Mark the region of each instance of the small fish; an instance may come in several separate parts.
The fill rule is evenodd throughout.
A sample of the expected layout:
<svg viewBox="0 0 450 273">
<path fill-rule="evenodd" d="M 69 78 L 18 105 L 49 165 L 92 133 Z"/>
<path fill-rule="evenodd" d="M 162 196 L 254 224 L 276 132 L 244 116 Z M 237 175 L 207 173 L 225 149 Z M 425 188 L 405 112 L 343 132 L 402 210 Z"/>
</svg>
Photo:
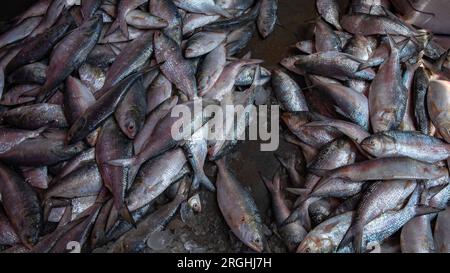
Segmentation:
<svg viewBox="0 0 450 273">
<path fill-rule="evenodd" d="M 56 89 L 74 70 L 78 69 L 85 60 L 98 41 L 100 36 L 100 32 L 102 27 L 102 23 L 101 18 L 97 17 L 92 20 L 86 22 L 77 29 L 73 31 L 57 44 L 51 55 L 48 70 L 55 72 L 49 74 L 36 100 L 38 102 L 42 102 L 46 101 L 55 93 Z"/>
<path fill-rule="evenodd" d="M 278 2 L 278 0 L 262 0 L 261 3 L 258 19 L 257 21 L 258 29 L 260 33 L 263 38 L 267 38 L 273 31 L 277 20 Z"/>
<path fill-rule="evenodd" d="M 340 24 L 340 9 L 338 4 L 336 0 L 317 0 L 316 2 L 316 6 L 319 14 L 321 15 L 324 20 L 334 26 L 337 30 L 341 31 L 342 30 L 342 26 Z"/>
</svg>

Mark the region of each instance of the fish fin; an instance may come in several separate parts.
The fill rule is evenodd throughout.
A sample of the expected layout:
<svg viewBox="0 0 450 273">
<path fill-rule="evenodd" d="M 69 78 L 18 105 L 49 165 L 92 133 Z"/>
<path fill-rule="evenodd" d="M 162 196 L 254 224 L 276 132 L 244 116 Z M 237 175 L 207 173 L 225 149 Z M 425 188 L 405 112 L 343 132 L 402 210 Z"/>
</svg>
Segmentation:
<svg viewBox="0 0 450 273">
<path fill-rule="evenodd" d="M 330 171 L 328 170 L 313 168 L 309 168 L 308 171 L 317 176 L 324 178 L 328 178 Z"/>
<path fill-rule="evenodd" d="M 259 173 L 261 180 L 263 181 L 267 188 L 270 193 L 277 193 L 281 191 L 281 183 L 280 170 L 278 169 L 274 175 L 273 179 L 272 180 L 266 177 L 260 172 Z"/>
<path fill-rule="evenodd" d="M 309 189 L 299 188 L 286 188 L 286 192 L 287 191 L 295 195 L 304 195 L 305 193 L 309 193 L 310 191 Z"/>
<path fill-rule="evenodd" d="M 193 187 L 199 189 L 197 188 L 201 185 L 211 192 L 215 192 L 216 190 L 215 186 L 214 185 L 208 177 L 203 173 L 203 174 L 198 175 L 194 175 L 192 183 Z"/>
<path fill-rule="evenodd" d="M 126 204 L 123 204 L 121 208 L 119 210 L 119 215 L 125 220 L 129 223 L 135 228 L 137 227 L 136 223 L 133 217 Z"/>
<path fill-rule="evenodd" d="M 360 143 L 359 143 L 355 140 L 351 138 L 349 138 L 355 146 L 357 149 L 361 154 L 362 155 L 368 159 L 374 159 L 375 157 L 371 155 L 363 149 L 363 148 Z"/>
<path fill-rule="evenodd" d="M 415 211 L 415 216 L 420 216 L 429 214 L 436 213 L 443 211 L 444 209 L 434 207 L 423 205 L 416 205 L 414 209 Z"/>
<path fill-rule="evenodd" d="M 436 67 L 440 70 L 442 70 L 442 68 L 447 60 L 448 56 L 450 52 L 450 47 L 446 52 L 441 55 L 436 63 Z"/>
<path fill-rule="evenodd" d="M 370 61 L 370 60 L 364 63 L 360 64 L 356 72 L 359 72 L 369 68 L 372 68 L 373 66 L 373 65 Z"/>
<path fill-rule="evenodd" d="M 232 18 L 234 16 L 232 15 L 226 10 L 217 5 L 214 5 L 213 11 L 218 14 L 224 17 L 228 18 Z"/>
<path fill-rule="evenodd" d="M 120 28 L 120 23 L 118 19 L 116 19 L 112 24 L 108 30 L 105 35 L 105 37 L 110 35 L 116 31 Z"/>
<path fill-rule="evenodd" d="M 351 241 L 355 241 L 354 239 L 356 232 L 356 227 L 355 225 L 351 225 L 343 237 L 337 248 L 337 250 L 339 250 L 344 248 L 350 244 L 353 242 Z"/>
<path fill-rule="evenodd" d="M 130 167 L 134 165 L 137 161 L 136 157 L 132 157 L 134 158 L 121 159 L 117 159 L 108 161 L 107 164 L 114 166 L 121 167 Z"/>
<path fill-rule="evenodd" d="M 280 226 L 281 227 L 288 225 L 295 222 L 300 219 L 299 211 L 297 206 L 291 213 L 283 222 Z"/>
<path fill-rule="evenodd" d="M 294 163 L 292 159 L 292 157 L 287 158 L 287 159 L 281 156 L 280 154 L 276 153 L 274 155 L 283 168 L 288 169 L 292 167 Z M 295 158 L 294 159 L 295 161 Z"/>
<path fill-rule="evenodd" d="M 307 201 L 310 196 L 311 198 L 311 190 L 307 189 L 305 189 L 305 191 L 299 194 L 299 196 L 294 203 L 294 207 L 300 206 Z"/>
</svg>

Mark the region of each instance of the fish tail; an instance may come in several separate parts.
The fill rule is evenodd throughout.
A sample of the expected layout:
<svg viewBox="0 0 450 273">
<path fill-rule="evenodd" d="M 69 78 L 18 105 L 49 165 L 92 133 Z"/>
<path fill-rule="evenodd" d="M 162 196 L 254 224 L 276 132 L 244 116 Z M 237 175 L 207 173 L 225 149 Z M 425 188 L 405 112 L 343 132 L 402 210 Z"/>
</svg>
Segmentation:
<svg viewBox="0 0 450 273">
<path fill-rule="evenodd" d="M 420 216 L 430 214 L 437 213 L 443 210 L 444 209 L 428 206 L 422 205 L 418 205 L 414 207 L 415 212 L 415 216 Z"/>
<path fill-rule="evenodd" d="M 268 191 L 272 194 L 278 191 L 279 191 L 273 181 L 271 181 L 268 177 L 264 176 L 261 172 L 258 172 L 259 175 L 262 181 L 265 185 Z"/>
<path fill-rule="evenodd" d="M 125 220 L 132 225 L 133 225 L 134 228 L 136 228 L 136 223 L 133 217 L 126 204 L 123 204 L 119 210 L 119 215 Z"/>
<path fill-rule="evenodd" d="M 292 165 L 292 160 L 289 160 L 292 158 L 287 158 L 287 159 L 282 157 L 282 156 L 277 153 L 274 154 L 275 157 L 278 161 L 285 169 L 289 169 Z"/>
<path fill-rule="evenodd" d="M 124 17 L 123 19 L 119 19 L 119 24 L 121 32 L 124 34 L 127 39 L 129 39 L 129 34 L 128 25 Z"/>
<path fill-rule="evenodd" d="M 297 192 L 299 196 L 296 200 L 294 204 L 294 206 L 299 206 L 303 203 L 307 201 L 310 196 L 311 198 L 311 190 L 309 189 L 296 189 L 296 193 Z M 290 191 L 291 193 L 294 191 Z"/>
<path fill-rule="evenodd" d="M 357 253 L 363 253 L 363 244 L 362 246 L 363 240 L 363 230 L 362 228 L 358 228 L 355 233 L 353 242 L 356 254 Z"/>
<path fill-rule="evenodd" d="M 340 243 L 337 248 L 337 250 L 338 250 L 342 249 L 350 244 L 352 243 L 350 242 L 354 241 L 353 238 L 355 237 L 356 231 L 356 226 L 352 224 L 343 237 Z"/>
<path fill-rule="evenodd" d="M 291 213 L 283 222 L 280 226 L 282 227 L 295 222 L 300 219 L 298 208 L 295 208 Z"/>
<path fill-rule="evenodd" d="M 233 16 L 226 10 L 217 5 L 214 5 L 214 9 L 213 7 L 214 12 L 224 17 L 228 18 L 232 18 Z"/>
<path fill-rule="evenodd" d="M 116 19 L 110 27 L 108 31 L 106 32 L 105 36 L 109 36 L 110 35 L 116 31 L 120 28 L 120 23 L 119 19 Z"/>
<path fill-rule="evenodd" d="M 309 216 L 309 204 L 310 203 L 306 202 L 300 206 L 296 207 L 291 213 L 284 221 L 281 225 L 282 226 L 283 226 L 299 221 L 305 230 L 311 230 L 311 220 Z"/>
<path fill-rule="evenodd" d="M 193 180 L 192 184 L 194 189 L 198 189 L 199 186 L 202 185 L 208 190 L 215 193 L 216 189 L 214 185 L 207 176 L 203 173 L 201 174 L 195 174 Z"/>
</svg>

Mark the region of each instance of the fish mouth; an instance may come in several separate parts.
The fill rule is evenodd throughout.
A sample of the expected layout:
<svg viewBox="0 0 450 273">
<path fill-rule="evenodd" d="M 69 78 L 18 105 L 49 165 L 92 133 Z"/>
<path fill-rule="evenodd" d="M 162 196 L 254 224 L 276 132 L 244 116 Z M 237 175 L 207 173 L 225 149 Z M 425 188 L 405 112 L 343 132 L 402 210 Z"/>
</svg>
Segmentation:
<svg viewBox="0 0 450 273">
<path fill-rule="evenodd" d="M 259 253 L 263 252 L 264 250 L 264 246 L 260 243 L 253 242 L 249 242 L 248 244 L 247 242 L 247 246 L 251 248 L 253 250 Z"/>
</svg>

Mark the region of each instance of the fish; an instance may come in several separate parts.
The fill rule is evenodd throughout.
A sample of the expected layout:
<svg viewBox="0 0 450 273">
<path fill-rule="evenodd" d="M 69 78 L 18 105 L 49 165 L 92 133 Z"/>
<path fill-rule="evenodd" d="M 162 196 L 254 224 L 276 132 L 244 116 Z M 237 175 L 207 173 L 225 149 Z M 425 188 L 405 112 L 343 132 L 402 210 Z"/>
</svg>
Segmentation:
<svg viewBox="0 0 450 273">
<path fill-rule="evenodd" d="M 66 116 L 70 125 L 74 124 L 77 119 L 84 114 L 86 110 L 96 102 L 94 95 L 92 93 L 79 79 L 69 76 L 66 80 L 65 84 L 66 86 L 66 91 L 64 94 L 64 108 Z"/>
<path fill-rule="evenodd" d="M 212 87 L 212 88 L 199 94 L 201 97 L 209 99 L 220 100 L 226 95 L 233 91 L 234 84 L 237 77 L 242 67 L 247 65 L 258 64 L 262 62 L 261 60 L 236 60 L 226 65 L 217 81 Z"/>
<path fill-rule="evenodd" d="M 377 182 L 370 185 L 363 194 L 362 198 L 357 208 L 356 207 L 354 218 L 350 227 L 346 234 L 344 236 L 340 244 L 342 246 L 347 245 L 352 238 L 354 238 L 353 245 L 357 252 L 361 253 L 362 249 L 364 226 L 385 212 L 392 210 L 404 204 L 405 200 L 413 193 L 417 186 L 416 181 L 406 181 L 390 181 L 389 183 L 381 182 Z"/>
<path fill-rule="evenodd" d="M 363 181 L 374 181 L 381 180 L 385 181 L 400 180 L 427 180 L 440 178 L 446 175 L 444 168 L 428 163 L 405 157 L 394 157 L 390 158 L 386 158 L 374 159 L 349 165 L 330 171 L 322 171 L 310 170 L 315 174 L 323 177 L 325 181 L 335 178 L 344 178 L 354 182 Z M 323 180 L 322 183 L 326 183 Z"/>
<path fill-rule="evenodd" d="M 173 0 L 174 3 L 177 7 L 192 13 L 200 13 L 208 15 L 215 15 L 217 14 L 226 17 L 231 17 L 231 16 L 226 10 L 221 8 L 220 6 L 216 4 L 214 0 Z"/>
<path fill-rule="evenodd" d="M 278 4 L 278 0 L 262 0 L 261 2 L 260 9 L 257 21 L 257 24 L 259 32 L 263 38 L 267 38 L 274 30 L 276 24 L 277 18 Z"/>
<path fill-rule="evenodd" d="M 295 66 L 301 70 L 316 75 L 334 78 L 340 80 L 356 79 L 361 80 L 366 80 L 370 81 L 374 79 L 376 75 L 373 70 L 367 69 L 359 71 L 360 64 L 364 62 L 349 54 L 338 52 L 320 52 L 314 54 L 298 56 L 298 59 L 294 61 Z"/>
<path fill-rule="evenodd" d="M 23 245 L 30 249 L 38 242 L 40 231 L 42 227 L 42 212 L 36 192 L 14 171 L 2 163 L 0 163 L 0 192 L 2 195 L 2 202 L 4 210 L 11 222 L 11 225 L 18 236 Z"/>
<path fill-rule="evenodd" d="M 85 60 L 100 38 L 100 33 L 102 26 L 102 22 L 99 16 L 85 23 L 61 40 L 53 50 L 51 54 L 48 70 L 51 71 L 56 71 L 58 72 L 49 74 L 36 99 L 37 102 L 45 102 L 55 93 L 56 89 L 74 70 L 78 69 Z"/>
<path fill-rule="evenodd" d="M 296 82 L 288 75 L 282 71 L 278 69 L 274 69 L 272 72 L 272 81 L 271 81 L 274 92 L 284 109 L 288 112 L 308 112 L 309 108 L 302 90 Z"/>
<path fill-rule="evenodd" d="M 24 130 L 12 128 L 2 127 L 0 129 L 0 154 L 6 152 L 10 150 L 27 139 L 31 139 L 39 136 L 43 132 L 48 128 L 44 127 L 34 130 Z"/>
<path fill-rule="evenodd" d="M 181 49 L 174 40 L 160 32 L 155 32 L 154 37 L 155 56 L 158 63 L 161 64 L 161 70 L 167 78 L 170 81 L 185 95 L 190 99 L 197 97 L 197 84 L 195 76 L 195 69 L 191 63 L 183 57 Z"/>
<path fill-rule="evenodd" d="M 125 197 L 127 190 L 131 185 L 132 181 L 129 176 L 129 169 L 125 167 L 115 166 L 109 164 L 109 161 L 117 159 L 131 156 L 133 152 L 133 143 L 126 135 L 122 133 L 120 127 L 112 117 L 106 121 L 101 130 L 95 152 L 95 157 L 103 183 L 108 190 L 112 193 L 114 206 L 119 212 L 119 213 L 124 219 L 132 224 L 135 224 L 130 212 L 130 211 L 125 202 Z"/>
<path fill-rule="evenodd" d="M 134 139 L 138 133 L 142 128 L 144 124 L 147 108 L 146 100 L 142 99 L 145 95 L 145 92 L 142 80 L 140 79 L 136 81 L 117 108 L 115 112 L 115 118 L 119 126 L 124 134 L 130 139 Z"/>
<path fill-rule="evenodd" d="M 102 1 L 100 0 L 82 0 L 81 3 L 81 11 L 84 21 L 89 20 L 93 17 L 96 12 L 100 7 L 102 3 Z"/>
<path fill-rule="evenodd" d="M 47 104 L 37 104 L 22 106 L 3 112 L 0 116 L 4 123 L 14 126 L 18 128 L 30 130 L 35 130 L 39 129 L 43 127 L 58 128 L 64 128 L 68 127 L 68 123 L 65 116 L 62 108 L 60 105 L 52 104 Z"/>
<path fill-rule="evenodd" d="M 337 30 L 341 31 L 342 30 L 342 26 L 340 24 L 340 9 L 338 4 L 337 1 L 333 0 L 317 0 L 316 5 L 318 12 L 325 21 L 334 26 Z"/>
<path fill-rule="evenodd" d="M 226 48 L 224 44 L 220 44 L 220 45 L 206 55 L 199 68 L 197 74 L 197 84 L 199 93 L 203 93 L 212 88 L 218 80 L 224 69 L 226 65 L 226 56 L 227 52 Z"/>
<path fill-rule="evenodd" d="M 179 185 L 176 197 L 169 203 L 161 207 L 156 211 L 145 217 L 137 224 L 136 229 L 132 229 L 119 238 L 109 247 L 108 252 L 113 252 L 115 253 L 120 252 L 124 253 L 141 251 L 145 247 L 148 237 L 154 232 L 163 230 L 164 228 L 177 211 L 182 202 L 184 202 L 187 198 L 189 186 L 184 182 Z"/>
<path fill-rule="evenodd" d="M 151 202 L 156 198 L 174 182 L 173 179 L 180 173 L 187 161 L 186 157 L 182 149 L 178 148 L 167 152 L 160 156 L 152 160 L 145 163 L 139 171 L 133 184 L 127 194 L 125 201 L 130 211 L 135 211 L 145 206 Z"/>
<path fill-rule="evenodd" d="M 432 122 L 436 127 L 441 136 L 445 139 L 446 142 L 450 143 L 450 129 L 449 125 L 448 112 L 447 110 L 449 105 L 450 84 L 448 81 L 443 80 L 439 80 L 432 77 L 430 81 L 427 95 L 427 99 L 428 113 L 430 116 Z"/>
<path fill-rule="evenodd" d="M 220 210 L 232 232 L 246 245 L 253 250 L 260 253 L 264 250 L 265 239 L 262 230 L 262 220 L 257 207 L 253 198 L 247 190 L 245 190 L 241 184 L 225 165 L 224 158 L 215 162 L 218 167 L 218 173 L 216 182 L 217 192 L 217 200 Z"/>
<path fill-rule="evenodd" d="M 304 183 L 304 179 L 301 174 L 303 174 L 305 170 L 303 159 L 294 153 L 292 154 L 291 154 L 286 157 L 282 157 L 281 155 L 275 154 L 276 159 L 277 159 L 282 167 L 285 168 L 288 174 L 290 181 L 291 184 L 297 187 L 301 187 Z"/>
<path fill-rule="evenodd" d="M 413 97 L 414 103 L 414 115 L 417 127 L 421 133 L 426 134 L 431 134 L 431 128 L 430 119 L 428 114 L 427 103 L 427 95 L 429 83 L 430 79 L 424 67 L 420 66 L 414 75 L 414 79 L 413 86 L 414 93 Z"/>
<path fill-rule="evenodd" d="M 19 237 L 12 226 L 6 215 L 4 210 L 2 206 L 0 206 L 0 245 L 14 245 L 22 243 Z"/>
<path fill-rule="evenodd" d="M 25 140 L 11 149 L 1 154 L 0 155 L 0 159 L 5 163 L 21 166 L 34 167 L 39 167 L 53 165 L 63 161 L 68 160 L 77 155 L 86 148 L 86 144 L 79 142 L 72 145 L 66 145 L 65 140 L 63 139 L 56 139 L 48 138 L 44 136 L 34 138 Z"/>
<path fill-rule="evenodd" d="M 325 96 L 330 97 L 334 104 L 337 113 L 368 131 L 369 127 L 369 101 L 364 95 L 344 86 L 337 81 L 319 76 L 310 76 L 309 78 L 314 86 L 315 85 L 317 89 L 325 93 Z"/>
<path fill-rule="evenodd" d="M 109 35 L 119 29 L 125 37 L 129 37 L 129 33 L 127 24 L 126 19 L 126 15 L 132 10 L 147 2 L 148 1 L 142 0 L 130 0 L 128 1 L 119 1 L 117 9 L 118 10 L 116 19 L 110 27 L 106 35 Z"/>
<path fill-rule="evenodd" d="M 217 21 L 221 16 L 219 15 L 209 15 L 194 13 L 189 13 L 184 16 L 183 21 L 183 27 L 182 31 L 183 35 L 191 34 L 192 33 L 196 30 L 210 23 Z"/>
<path fill-rule="evenodd" d="M 355 14 L 353 15 L 346 15 L 341 18 L 340 22 L 343 29 L 352 34 L 367 36 L 374 35 L 399 35 L 405 37 L 413 37 L 419 34 L 415 29 L 403 22 L 397 18 L 392 18 L 392 16 L 383 16 L 364 14 Z"/>
<path fill-rule="evenodd" d="M 45 64 L 38 62 L 26 65 L 19 68 L 10 74 L 7 79 L 10 84 L 37 84 L 39 85 L 45 83 L 47 76 L 47 72 L 48 68 Z"/>
<path fill-rule="evenodd" d="M 142 129 L 136 136 L 134 140 L 134 151 L 137 155 L 141 152 L 145 144 L 149 141 L 151 137 L 153 132 L 161 119 L 162 119 L 177 105 L 178 101 L 178 96 L 173 96 L 169 98 L 162 103 L 147 116 L 146 120 Z"/>
<path fill-rule="evenodd" d="M 45 202 L 51 198 L 65 198 L 70 199 L 91 196 L 96 196 L 100 191 L 103 185 L 99 170 L 95 161 L 89 161 L 91 162 L 74 170 L 62 178 L 52 181 L 52 185 L 45 193 Z"/>
<path fill-rule="evenodd" d="M 378 158 L 389 157 L 409 157 L 418 160 L 430 163 L 436 163 L 440 161 L 445 160 L 450 156 L 450 145 L 443 141 L 434 137 L 416 132 L 394 131 L 387 131 L 370 136 L 361 143 L 361 147 L 370 154 Z"/>
<path fill-rule="evenodd" d="M 42 17 L 36 16 L 38 17 L 34 17 L 28 18 L 24 20 L 11 30 L 5 32 L 0 35 L 0 48 L 3 48 L 8 45 L 16 42 L 28 37 L 33 31 L 40 23 L 42 19 Z"/>
<path fill-rule="evenodd" d="M 313 162 L 310 164 L 309 168 L 316 168 L 332 170 L 341 167 L 354 163 L 356 159 L 356 149 L 350 141 L 340 138 L 322 148 L 316 156 Z M 305 200 L 305 196 L 318 187 L 321 179 L 320 177 L 309 171 L 306 176 L 302 194 L 297 201 L 297 205 L 291 214 L 285 221 L 285 223 L 289 223 L 298 219 L 307 230 L 311 230 L 311 220 L 309 216 L 309 206 L 314 202 L 318 200 L 317 198 L 310 198 Z"/>
<path fill-rule="evenodd" d="M 186 45 L 186 49 L 184 51 L 184 56 L 187 58 L 193 58 L 205 55 L 212 51 L 225 41 L 227 37 L 227 33 L 211 32 L 198 32 L 189 38 Z"/>
<path fill-rule="evenodd" d="M 153 1 L 149 1 L 149 10 L 151 14 L 156 15 L 168 22 L 168 26 L 163 31 L 164 34 L 169 37 L 179 45 L 181 45 L 182 37 L 182 30 L 183 24 L 182 17 L 176 6 L 172 0 L 157 0 Z"/>
<path fill-rule="evenodd" d="M 24 45 L 13 59 L 9 62 L 5 68 L 5 72 L 8 73 L 24 65 L 39 61 L 44 58 L 61 39 L 73 28 L 74 22 L 73 18 L 70 15 L 62 17 L 58 23 L 54 26 L 45 32 L 31 39 Z"/>
<path fill-rule="evenodd" d="M 190 164 L 194 172 L 194 176 L 192 182 L 192 189 L 196 190 L 199 188 L 200 184 L 210 191 L 214 192 L 216 190 L 214 185 L 206 175 L 204 172 L 204 165 L 206 160 L 208 149 L 207 140 L 201 135 L 202 131 L 200 130 L 196 133 L 188 140 L 183 144 L 183 149 Z"/>
<path fill-rule="evenodd" d="M 308 233 L 304 228 L 299 221 L 294 222 L 289 224 L 285 226 L 281 226 L 286 218 L 290 215 L 291 211 L 286 204 L 285 199 L 282 193 L 281 180 L 279 169 L 275 174 L 272 180 L 268 179 L 264 177 L 261 178 L 265 184 L 271 195 L 272 205 L 272 209 L 275 216 L 275 220 L 279 230 L 280 234 L 289 250 L 292 252 L 296 251 L 298 246 Z"/>
<path fill-rule="evenodd" d="M 316 21 L 314 32 L 315 38 L 314 43 L 316 52 L 338 51 L 342 51 L 342 46 L 341 41 L 339 37 L 328 24 L 320 19 Z"/>
<path fill-rule="evenodd" d="M 138 72 L 145 64 L 152 55 L 153 53 L 153 33 L 145 33 L 126 46 L 116 58 L 106 74 L 105 82 L 101 89 L 95 92 L 95 97 L 98 99 L 102 97 L 123 80 L 134 73 Z"/>
<path fill-rule="evenodd" d="M 78 118 L 71 126 L 67 134 L 67 143 L 72 144 L 82 140 L 99 127 L 112 115 L 117 107 L 129 91 L 136 80 L 141 77 L 142 74 L 136 73 L 127 77 L 114 87 L 104 96 L 99 99 L 85 111 L 83 115 Z"/>
<path fill-rule="evenodd" d="M 438 216 L 435 227 L 434 232 L 435 243 L 436 247 L 436 251 L 440 253 L 448 253 L 450 249 L 448 230 L 449 209 L 446 209 L 446 210 L 439 213 Z"/>
</svg>

